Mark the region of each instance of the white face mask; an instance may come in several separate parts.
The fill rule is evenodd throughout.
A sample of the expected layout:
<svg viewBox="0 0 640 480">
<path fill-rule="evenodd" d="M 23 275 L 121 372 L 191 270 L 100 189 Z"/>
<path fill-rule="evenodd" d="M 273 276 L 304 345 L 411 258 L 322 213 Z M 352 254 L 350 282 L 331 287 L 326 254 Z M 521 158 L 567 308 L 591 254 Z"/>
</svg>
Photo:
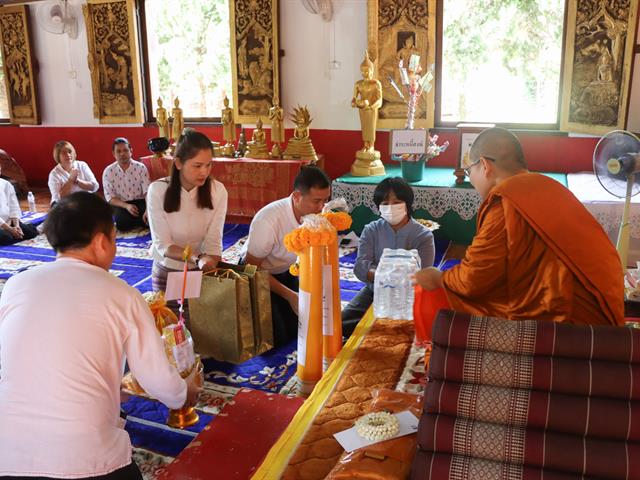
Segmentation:
<svg viewBox="0 0 640 480">
<path fill-rule="evenodd" d="M 388 205 L 380 205 L 379 207 L 380 213 L 382 218 L 392 225 L 396 225 L 405 219 L 407 213 L 406 204 L 403 202 L 398 204 Z"/>
</svg>

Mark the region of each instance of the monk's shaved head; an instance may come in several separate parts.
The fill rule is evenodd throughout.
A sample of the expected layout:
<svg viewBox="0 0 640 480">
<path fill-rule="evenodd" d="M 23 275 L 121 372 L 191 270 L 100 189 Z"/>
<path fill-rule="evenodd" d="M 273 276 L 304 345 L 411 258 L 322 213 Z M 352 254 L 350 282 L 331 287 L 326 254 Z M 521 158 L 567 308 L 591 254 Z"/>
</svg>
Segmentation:
<svg viewBox="0 0 640 480">
<path fill-rule="evenodd" d="M 527 167 L 520 142 L 514 134 L 504 128 L 494 127 L 481 132 L 472 145 L 469 155 L 470 160 L 474 161 L 482 157 L 495 161 L 497 167 L 502 170 L 508 172 L 513 172 L 528 168 Z"/>
</svg>

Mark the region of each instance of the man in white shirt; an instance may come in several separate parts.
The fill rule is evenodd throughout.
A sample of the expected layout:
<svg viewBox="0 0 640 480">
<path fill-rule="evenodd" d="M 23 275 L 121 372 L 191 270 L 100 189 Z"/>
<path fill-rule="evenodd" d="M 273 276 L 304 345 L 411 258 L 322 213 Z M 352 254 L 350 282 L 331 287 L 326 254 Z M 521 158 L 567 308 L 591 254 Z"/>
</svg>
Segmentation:
<svg viewBox="0 0 640 480">
<path fill-rule="evenodd" d="M 111 207 L 101 198 L 87 192 L 77 192 L 62 198 L 50 212 L 44 227 L 47 238 L 57 253 L 57 259 L 19 274 L 7 281 L 0 301 L 0 476 L 51 478 L 143 479 L 131 456 L 131 443 L 119 415 L 121 381 L 125 356 L 135 377 L 148 394 L 172 408 L 194 403 L 199 390 L 196 374 L 183 380 L 167 360 L 162 339 L 157 332 L 151 312 L 140 293 L 108 272 L 116 251 Z"/>
<path fill-rule="evenodd" d="M 115 223 L 118 230 L 127 231 L 137 227 L 144 227 L 147 223 L 146 203 L 145 198 L 150 182 L 148 171 L 144 164 L 132 159 L 132 150 L 127 138 L 119 137 L 114 140 L 112 147 L 112 152 L 116 161 L 107 167 L 103 173 L 103 187 L 105 199 L 113 206 Z"/>
<path fill-rule="evenodd" d="M 245 263 L 255 265 L 270 272 L 271 303 L 275 345 L 280 346 L 297 337 L 298 321 L 298 278 L 289 274 L 289 268 L 296 260 L 296 254 L 287 251 L 284 245 L 284 236 L 291 231 L 300 226 L 302 217 L 309 214 L 321 212 L 324 205 L 330 197 L 330 180 L 324 171 L 314 166 L 308 166 L 302 168 L 294 180 L 293 191 L 290 196 L 271 203 L 262 208 L 252 220 L 248 238 L 243 248 L 242 257 Z"/>
<path fill-rule="evenodd" d="M 0 245 L 9 245 L 24 240 L 31 239 L 38 235 L 38 231 L 33 225 L 20 222 L 21 211 L 13 185 L 5 179 L 0 178 Z"/>
</svg>

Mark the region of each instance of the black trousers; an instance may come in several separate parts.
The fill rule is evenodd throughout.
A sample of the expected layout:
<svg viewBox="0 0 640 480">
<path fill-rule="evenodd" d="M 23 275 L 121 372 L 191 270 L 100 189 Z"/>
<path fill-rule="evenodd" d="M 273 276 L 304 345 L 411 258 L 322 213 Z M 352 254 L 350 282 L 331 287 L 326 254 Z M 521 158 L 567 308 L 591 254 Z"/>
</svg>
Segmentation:
<svg viewBox="0 0 640 480">
<path fill-rule="evenodd" d="M 18 239 L 14 238 L 11 234 L 4 230 L 0 228 L 0 245 L 9 245 L 14 244 L 23 240 L 31 239 L 37 236 L 38 232 L 36 227 L 30 224 L 26 224 L 22 222 L 19 222 L 20 228 L 22 229 L 24 236 L 22 239 Z"/>
<path fill-rule="evenodd" d="M 126 209 L 119 207 L 113 207 L 114 214 L 114 218 L 117 230 L 123 231 L 127 231 L 137 227 L 147 227 L 143 220 L 143 215 L 146 210 L 146 199 L 139 199 L 137 200 L 127 201 L 126 203 L 135 205 L 138 209 L 139 216 L 135 217 L 129 213 Z"/>
<path fill-rule="evenodd" d="M 344 308 L 342 312 L 342 320 L 343 336 L 347 338 L 352 334 L 355 328 L 372 303 L 374 294 L 373 289 L 370 285 L 366 284 L 358 293 Z"/>
<path fill-rule="evenodd" d="M 124 467 L 105 475 L 91 477 L 87 477 L 77 480 L 143 480 L 142 475 L 136 463 L 132 461 L 130 464 Z M 0 476 L 0 480 L 56 480 L 52 477 L 33 477 L 11 476 Z"/>
<path fill-rule="evenodd" d="M 271 302 L 274 343 L 276 347 L 284 345 L 297 337 L 298 331 L 298 316 L 292 309 L 288 301 L 271 291 Z M 299 279 L 287 271 L 279 274 L 272 274 L 274 278 L 287 287 L 296 292 L 299 292 Z"/>
</svg>

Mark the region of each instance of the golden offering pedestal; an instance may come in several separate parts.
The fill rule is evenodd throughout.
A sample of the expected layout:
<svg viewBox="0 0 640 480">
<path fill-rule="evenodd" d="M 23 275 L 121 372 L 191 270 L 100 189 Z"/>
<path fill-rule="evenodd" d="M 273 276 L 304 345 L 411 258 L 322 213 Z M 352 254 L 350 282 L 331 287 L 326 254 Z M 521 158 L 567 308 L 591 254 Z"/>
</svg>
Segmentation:
<svg viewBox="0 0 640 480">
<path fill-rule="evenodd" d="M 196 424 L 199 420 L 199 416 L 193 407 L 184 407 L 176 410 L 170 409 L 167 421 L 167 425 L 174 428 L 178 428 L 182 429 Z"/>
<path fill-rule="evenodd" d="M 193 406 L 189 406 L 176 409 L 170 409 L 168 417 L 166 422 L 168 426 L 181 429 L 186 428 L 195 424 L 199 421 L 199 415 Z M 134 377 L 130 371 L 123 379 L 121 383 L 122 387 L 137 395 L 145 396 L 150 398 Z M 196 356 L 196 362 L 197 374 L 199 378 L 203 378 L 203 365 L 198 354 Z M 191 372 L 191 369 L 184 374 L 180 374 L 184 378 L 188 377 Z"/>
</svg>

